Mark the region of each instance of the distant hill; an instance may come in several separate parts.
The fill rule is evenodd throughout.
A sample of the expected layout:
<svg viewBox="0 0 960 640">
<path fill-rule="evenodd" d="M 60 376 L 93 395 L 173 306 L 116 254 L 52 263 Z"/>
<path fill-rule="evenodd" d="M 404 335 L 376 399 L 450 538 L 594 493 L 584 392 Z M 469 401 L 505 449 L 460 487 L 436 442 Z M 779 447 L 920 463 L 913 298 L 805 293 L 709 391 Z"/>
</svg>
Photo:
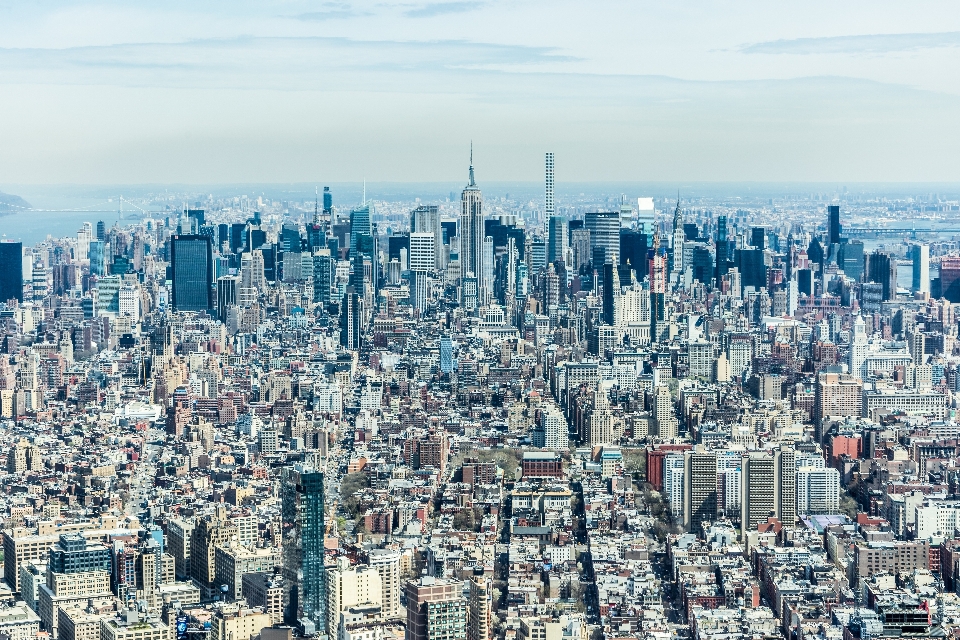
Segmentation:
<svg viewBox="0 0 960 640">
<path fill-rule="evenodd" d="M 30 204 L 22 198 L 18 196 L 0 192 L 0 215 L 5 215 L 19 212 L 20 211 L 31 208 Z"/>
</svg>

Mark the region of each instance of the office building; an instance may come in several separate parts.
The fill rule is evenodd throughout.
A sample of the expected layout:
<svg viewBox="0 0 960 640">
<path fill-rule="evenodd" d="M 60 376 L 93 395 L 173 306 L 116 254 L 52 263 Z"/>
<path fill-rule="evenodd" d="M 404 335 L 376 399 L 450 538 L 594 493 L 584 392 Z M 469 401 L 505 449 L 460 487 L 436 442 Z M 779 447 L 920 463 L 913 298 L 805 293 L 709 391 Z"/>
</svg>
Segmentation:
<svg viewBox="0 0 960 640">
<path fill-rule="evenodd" d="M 926 294 L 930 294 L 930 282 L 929 245 L 923 244 L 916 244 L 911 246 L 910 251 L 910 255 L 912 262 L 912 291 L 915 293 Z"/>
<path fill-rule="evenodd" d="M 331 302 L 331 292 L 334 281 L 335 269 L 335 264 L 333 259 L 330 254 L 330 250 L 326 248 L 320 248 L 314 253 L 312 258 L 313 262 L 313 302 L 326 306 Z"/>
<path fill-rule="evenodd" d="M 700 445 L 696 450 L 684 452 L 684 482 L 685 498 L 683 502 L 684 510 L 683 523 L 686 531 L 700 535 L 703 523 L 715 521 L 717 513 L 717 458 L 715 453 L 708 451 Z"/>
<path fill-rule="evenodd" d="M 442 373 L 450 373 L 454 370 L 455 364 L 453 358 L 453 346 L 451 338 L 448 336 L 442 336 L 440 339 L 440 343 L 439 347 L 440 351 L 440 368 Z"/>
<path fill-rule="evenodd" d="M 895 300 L 897 288 L 897 262 L 895 257 L 878 250 L 866 256 L 865 281 L 882 284 L 882 299 L 886 301 Z"/>
<path fill-rule="evenodd" d="M 815 388 L 814 422 L 817 426 L 830 417 L 861 416 L 862 402 L 863 383 L 857 375 L 853 375 L 821 372 L 817 377 Z"/>
<path fill-rule="evenodd" d="M 483 243 L 485 236 L 482 194 L 475 181 L 471 146 L 471 154 L 469 170 L 469 182 L 462 192 L 461 199 L 460 230 L 460 250 L 459 257 L 461 278 L 479 279 L 484 274 L 483 261 Z M 463 285 L 462 301 L 470 294 Z M 478 305 L 484 304 L 484 300 L 477 300 Z"/>
<path fill-rule="evenodd" d="M 727 236 L 727 216 L 719 216 L 717 220 L 716 249 L 716 271 L 715 276 L 718 283 L 721 279 L 729 271 L 729 244 Z"/>
<path fill-rule="evenodd" d="M 684 261 L 684 230 L 683 217 L 680 205 L 680 201 L 678 197 L 673 219 L 672 240 L 672 272 L 676 274 L 682 274 L 685 268 Z"/>
<path fill-rule="evenodd" d="M 76 573 L 96 571 L 103 571 L 109 573 L 111 569 L 111 559 L 109 550 L 105 545 L 88 543 L 87 539 L 80 534 L 61 534 L 57 543 L 51 548 L 49 558 L 49 569 L 55 573 Z"/>
<path fill-rule="evenodd" d="M 371 217 L 370 205 L 365 204 L 350 211 L 350 242 L 349 249 L 351 259 L 355 256 L 357 249 L 358 238 L 362 235 L 372 236 Z"/>
<path fill-rule="evenodd" d="M 569 227 L 567 219 L 562 216 L 557 216 L 553 215 L 548 220 L 547 263 L 552 264 L 558 261 L 567 261 L 567 256 L 569 249 L 568 241 L 569 233 Z"/>
<path fill-rule="evenodd" d="M 425 273 L 434 271 L 437 265 L 436 256 L 436 235 L 431 232 L 416 232 L 409 235 L 409 269 L 413 271 L 417 271 Z"/>
<path fill-rule="evenodd" d="M 217 279 L 217 308 L 218 316 L 222 321 L 226 320 L 228 308 L 237 304 L 240 279 L 236 276 L 224 276 Z"/>
<path fill-rule="evenodd" d="M 801 466 L 797 472 L 797 511 L 799 515 L 830 514 L 835 514 L 839 512 L 839 500 L 841 487 L 839 470 L 832 468 L 824 468 Z"/>
<path fill-rule="evenodd" d="M 405 631 L 405 640 L 463 640 L 467 633 L 467 603 L 463 596 L 462 581 L 424 576 L 417 580 L 411 580 L 406 583 L 405 590 L 407 605 L 407 619 Z"/>
<path fill-rule="evenodd" d="M 16 242 L 0 241 L 0 302 L 5 302 L 9 300 L 16 300 L 23 303 L 23 252 L 22 243 Z"/>
<path fill-rule="evenodd" d="M 171 255 L 172 295 L 172 307 L 179 311 L 208 311 L 214 309 L 212 292 L 213 282 L 213 265 L 211 240 L 208 236 L 196 235 L 175 235 L 170 240 Z"/>
<path fill-rule="evenodd" d="M 354 290 L 352 286 L 348 288 L 342 299 L 340 311 L 340 344 L 347 350 L 359 350 L 362 342 L 363 323 L 363 299 Z"/>
<path fill-rule="evenodd" d="M 841 244 L 840 207 L 837 205 L 828 205 L 828 240 L 829 244 Z"/>
<path fill-rule="evenodd" d="M 324 507 L 324 478 L 323 473 L 308 465 L 297 463 L 293 468 L 285 469 L 282 490 L 282 515 L 284 524 L 283 545 L 283 576 L 289 588 L 288 605 L 285 617 L 287 624 L 297 624 L 305 635 L 327 635 L 328 606 L 324 560 L 324 542 L 325 522 Z"/>
<path fill-rule="evenodd" d="M 756 530 L 758 524 L 766 522 L 769 517 L 776 517 L 784 527 L 791 528 L 796 525 L 797 515 L 797 477 L 796 454 L 792 446 L 783 445 L 773 451 L 752 451 L 744 454 L 741 460 L 741 525 L 744 536 L 750 531 Z"/>
<path fill-rule="evenodd" d="M 190 557 L 191 575 L 199 584 L 203 599 L 210 599 L 218 591 L 216 581 L 216 546 L 227 544 L 233 537 L 239 534 L 238 528 L 228 520 L 225 509 L 220 507 L 212 514 L 208 514 L 198 519 L 191 537 L 190 550 Z"/>
<path fill-rule="evenodd" d="M 594 269 L 599 270 L 606 263 L 617 264 L 619 260 L 620 242 L 620 212 L 613 212 L 589 212 L 585 214 L 584 225 L 589 232 L 590 244 L 590 258 Z"/>
</svg>

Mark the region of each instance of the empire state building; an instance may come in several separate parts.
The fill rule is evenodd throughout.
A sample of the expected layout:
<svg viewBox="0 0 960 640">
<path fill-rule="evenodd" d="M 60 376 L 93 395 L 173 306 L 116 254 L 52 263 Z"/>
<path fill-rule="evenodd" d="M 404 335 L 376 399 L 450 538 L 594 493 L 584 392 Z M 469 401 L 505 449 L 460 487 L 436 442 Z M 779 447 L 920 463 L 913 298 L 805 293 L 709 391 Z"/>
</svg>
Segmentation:
<svg viewBox="0 0 960 640">
<path fill-rule="evenodd" d="M 469 182 L 462 192 L 461 200 L 460 237 L 461 295 L 462 301 L 467 308 L 473 308 L 484 303 L 480 297 L 484 287 L 479 286 L 479 281 L 483 276 L 483 256 L 484 224 L 482 194 L 475 181 L 471 147 L 469 174 Z"/>
</svg>

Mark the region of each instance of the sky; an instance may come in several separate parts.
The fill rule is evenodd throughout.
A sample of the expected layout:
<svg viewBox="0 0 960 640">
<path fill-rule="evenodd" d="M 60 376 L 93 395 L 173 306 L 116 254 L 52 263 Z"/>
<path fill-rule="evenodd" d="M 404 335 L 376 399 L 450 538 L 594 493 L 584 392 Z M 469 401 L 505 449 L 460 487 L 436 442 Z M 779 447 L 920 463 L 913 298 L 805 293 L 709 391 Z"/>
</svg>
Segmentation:
<svg viewBox="0 0 960 640">
<path fill-rule="evenodd" d="M 465 181 L 472 141 L 478 181 L 541 181 L 544 151 L 555 152 L 557 181 L 759 181 L 956 182 L 960 175 L 960 13 L 953 2 L 592 2 L 474 1 L 252 2 L 0 1 L 0 191 L 14 192 L 16 184 L 180 184 L 393 181 Z"/>
</svg>

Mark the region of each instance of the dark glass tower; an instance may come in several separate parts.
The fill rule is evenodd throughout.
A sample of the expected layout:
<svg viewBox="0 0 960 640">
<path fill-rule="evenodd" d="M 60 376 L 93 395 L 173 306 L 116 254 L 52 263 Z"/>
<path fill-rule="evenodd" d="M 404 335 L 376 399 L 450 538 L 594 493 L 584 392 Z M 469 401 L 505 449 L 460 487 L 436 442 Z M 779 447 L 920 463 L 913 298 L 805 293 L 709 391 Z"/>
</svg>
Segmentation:
<svg viewBox="0 0 960 640">
<path fill-rule="evenodd" d="M 828 205 L 829 240 L 829 244 L 839 244 L 841 240 L 840 209 L 838 205 Z"/>
<path fill-rule="evenodd" d="M 325 636 L 327 632 L 327 591 L 324 557 L 325 518 L 324 513 L 324 474 L 311 466 L 299 464 L 286 471 L 282 491 L 283 545 L 283 573 L 290 591 L 285 618 L 288 623 L 298 625 L 306 636 L 315 635 Z"/>
<path fill-rule="evenodd" d="M 207 311 L 213 309 L 212 289 L 213 279 L 213 268 L 211 240 L 209 236 L 195 235 L 180 235 L 171 237 L 172 307 L 180 311 Z"/>
<path fill-rule="evenodd" d="M 0 303 L 13 299 L 23 302 L 23 255 L 22 242 L 0 242 Z"/>
<path fill-rule="evenodd" d="M 729 265 L 729 244 L 727 238 L 727 220 L 726 216 L 719 216 L 717 223 L 716 252 L 716 277 L 718 285 L 721 278 L 727 273 Z"/>
</svg>

